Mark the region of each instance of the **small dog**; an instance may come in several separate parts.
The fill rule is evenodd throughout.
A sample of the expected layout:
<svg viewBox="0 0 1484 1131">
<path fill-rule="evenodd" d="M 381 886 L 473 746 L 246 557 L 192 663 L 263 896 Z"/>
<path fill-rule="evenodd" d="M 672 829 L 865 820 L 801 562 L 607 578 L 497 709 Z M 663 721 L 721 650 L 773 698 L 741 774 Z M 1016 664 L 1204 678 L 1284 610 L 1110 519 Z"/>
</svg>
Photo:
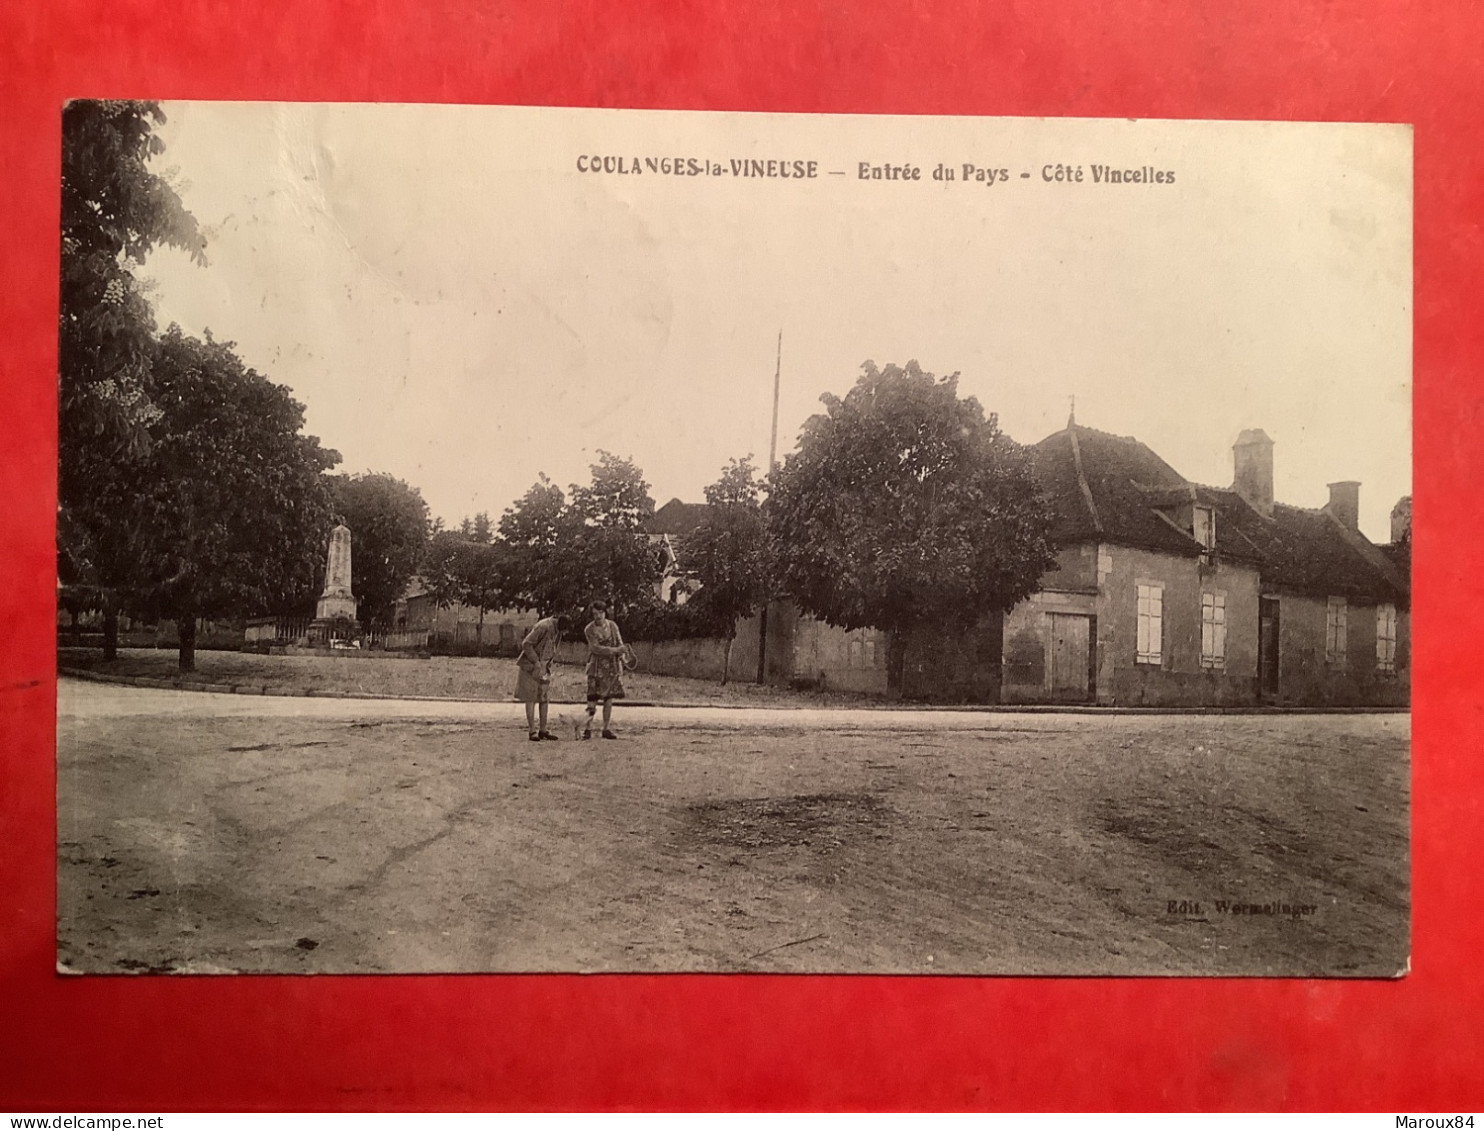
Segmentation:
<svg viewBox="0 0 1484 1131">
<path fill-rule="evenodd" d="M 552 722 L 552 729 L 569 729 L 574 740 L 581 740 L 586 720 L 581 716 L 574 717 L 564 712 L 557 712 Z"/>
</svg>

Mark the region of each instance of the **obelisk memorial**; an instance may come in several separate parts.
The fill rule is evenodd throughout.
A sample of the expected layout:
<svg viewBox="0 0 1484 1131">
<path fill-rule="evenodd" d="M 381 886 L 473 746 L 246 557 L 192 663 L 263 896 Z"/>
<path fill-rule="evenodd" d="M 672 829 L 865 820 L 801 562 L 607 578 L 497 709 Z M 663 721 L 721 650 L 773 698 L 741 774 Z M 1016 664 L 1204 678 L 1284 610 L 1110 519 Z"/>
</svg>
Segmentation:
<svg viewBox="0 0 1484 1131">
<path fill-rule="evenodd" d="M 341 521 L 337 521 L 328 541 L 325 586 L 317 603 L 315 620 L 310 627 L 310 640 L 317 643 L 326 642 L 330 639 L 329 625 L 337 621 L 355 620 L 357 603 L 352 590 L 351 555 L 351 530 Z"/>
</svg>

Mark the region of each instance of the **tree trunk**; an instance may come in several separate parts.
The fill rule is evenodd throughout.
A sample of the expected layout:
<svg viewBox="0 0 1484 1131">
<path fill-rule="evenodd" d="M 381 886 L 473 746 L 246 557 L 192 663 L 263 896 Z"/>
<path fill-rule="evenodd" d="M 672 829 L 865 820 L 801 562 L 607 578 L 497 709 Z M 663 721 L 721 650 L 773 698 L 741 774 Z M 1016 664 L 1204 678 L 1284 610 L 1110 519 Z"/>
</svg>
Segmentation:
<svg viewBox="0 0 1484 1131">
<path fill-rule="evenodd" d="M 482 631 L 485 614 L 485 609 L 481 606 L 479 610 L 479 615 L 476 627 L 476 656 L 482 656 Z"/>
<path fill-rule="evenodd" d="M 723 674 L 721 682 L 721 686 L 726 686 L 729 680 L 729 674 L 730 658 L 735 637 L 735 623 L 732 631 L 726 638 L 726 642 L 724 652 Z"/>
<path fill-rule="evenodd" d="M 766 680 L 767 635 L 768 621 L 768 607 L 766 603 L 761 608 L 759 619 L 759 652 L 757 666 L 757 677 L 756 682 L 760 685 L 764 684 Z"/>
<path fill-rule="evenodd" d="M 70 643 L 74 646 L 78 646 L 80 639 L 79 611 L 74 607 L 69 610 L 70 616 L 69 635 Z"/>
<path fill-rule="evenodd" d="M 902 698 L 907 641 L 905 632 L 889 631 L 887 635 L 887 681 L 889 698 L 898 699 Z"/>
<path fill-rule="evenodd" d="M 110 593 L 104 597 L 103 642 L 103 658 L 106 663 L 117 659 L 119 613 L 113 597 Z"/>
<path fill-rule="evenodd" d="M 196 616 L 193 609 L 180 616 L 177 625 L 179 644 L 179 670 L 183 672 L 193 672 L 195 668 Z"/>
</svg>

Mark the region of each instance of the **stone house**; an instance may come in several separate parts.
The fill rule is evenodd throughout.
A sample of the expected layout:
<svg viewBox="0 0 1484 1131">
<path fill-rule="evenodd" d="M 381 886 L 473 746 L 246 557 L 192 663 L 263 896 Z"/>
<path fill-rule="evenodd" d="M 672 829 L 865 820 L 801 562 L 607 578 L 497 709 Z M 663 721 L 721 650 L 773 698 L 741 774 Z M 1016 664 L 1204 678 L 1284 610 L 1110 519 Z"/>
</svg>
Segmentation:
<svg viewBox="0 0 1484 1131">
<path fill-rule="evenodd" d="M 1273 442 L 1260 430 L 1243 431 L 1234 446 L 1234 484 L 1223 489 L 1189 482 L 1142 442 L 1070 423 L 1033 447 L 1037 476 L 1053 510 L 1057 563 L 1030 598 L 954 641 L 909 640 L 903 691 L 908 697 L 1010 703 L 1093 703 L 1107 705 L 1402 705 L 1408 702 L 1409 631 L 1407 570 L 1410 504 L 1398 505 L 1391 545 L 1379 548 L 1358 531 L 1359 483 L 1331 483 L 1330 502 L 1314 511 L 1273 500 Z"/>
</svg>

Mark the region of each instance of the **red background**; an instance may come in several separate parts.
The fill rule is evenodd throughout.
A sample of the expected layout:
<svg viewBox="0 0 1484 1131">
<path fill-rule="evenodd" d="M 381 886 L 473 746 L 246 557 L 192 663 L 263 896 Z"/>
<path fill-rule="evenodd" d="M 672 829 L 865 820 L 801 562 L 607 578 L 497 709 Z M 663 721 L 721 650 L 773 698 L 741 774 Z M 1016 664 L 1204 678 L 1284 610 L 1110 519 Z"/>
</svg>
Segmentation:
<svg viewBox="0 0 1484 1131">
<path fill-rule="evenodd" d="M 1484 267 L 1483 7 L 1461 0 L 1132 0 L 1037 7 L 1022 0 L 567 2 L 388 0 L 367 3 L 75 1 L 6 5 L 0 16 L 0 193 L 6 224 L 0 263 L 0 350 L 7 434 L 0 456 L 0 759 L 0 1108 L 85 1110 L 393 1108 L 1081 1108 L 1453 1110 L 1484 1106 L 1484 838 L 1481 834 L 1480 504 Z M 53 542 L 59 107 L 68 96 L 511 103 L 747 110 L 1391 121 L 1415 123 L 1416 190 L 1413 973 L 1400 983 L 713 976 L 61 979 L 54 975 Z"/>
</svg>

